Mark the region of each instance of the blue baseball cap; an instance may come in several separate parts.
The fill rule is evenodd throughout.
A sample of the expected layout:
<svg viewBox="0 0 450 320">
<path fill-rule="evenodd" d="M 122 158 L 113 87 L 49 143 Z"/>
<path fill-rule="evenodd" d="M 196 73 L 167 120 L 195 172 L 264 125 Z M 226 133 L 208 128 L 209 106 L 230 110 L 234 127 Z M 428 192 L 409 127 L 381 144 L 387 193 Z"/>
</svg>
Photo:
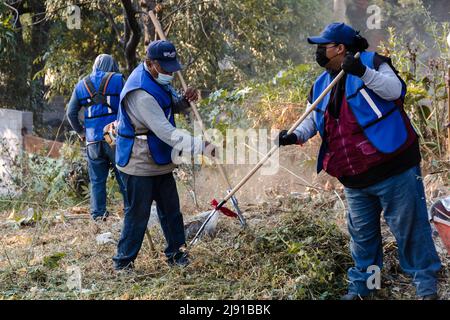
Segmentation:
<svg viewBox="0 0 450 320">
<path fill-rule="evenodd" d="M 351 27 L 344 23 L 340 23 L 334 22 L 325 27 L 325 28 L 319 36 L 314 36 L 306 38 L 310 44 L 318 44 L 337 43 L 347 45 L 351 45 L 354 43 L 354 39 L 358 32 Z"/>
<path fill-rule="evenodd" d="M 181 65 L 177 59 L 177 54 L 175 46 L 171 42 L 163 40 L 158 40 L 150 43 L 147 49 L 146 53 L 148 58 L 158 61 L 158 62 L 163 69 L 168 72 L 176 72 L 182 69 Z"/>
</svg>

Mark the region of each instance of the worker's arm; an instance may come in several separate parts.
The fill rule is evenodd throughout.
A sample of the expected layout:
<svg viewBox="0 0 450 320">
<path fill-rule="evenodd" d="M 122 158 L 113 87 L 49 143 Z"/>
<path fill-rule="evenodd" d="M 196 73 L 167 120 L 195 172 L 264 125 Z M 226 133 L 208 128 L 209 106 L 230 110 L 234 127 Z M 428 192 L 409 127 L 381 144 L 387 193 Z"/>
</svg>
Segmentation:
<svg viewBox="0 0 450 320">
<path fill-rule="evenodd" d="M 383 99 L 390 101 L 396 100 L 400 97 L 402 89 L 402 84 L 397 76 L 388 63 L 382 63 L 377 70 L 367 68 L 364 74 L 361 78 L 367 87 L 372 90 Z M 312 137 L 317 133 L 317 128 L 314 119 L 314 110 L 299 126 L 294 132 L 298 138 L 298 143 L 303 143 Z M 312 105 L 308 102 L 308 109 Z"/>
<path fill-rule="evenodd" d="M 367 68 L 364 74 L 361 78 L 367 87 L 368 88 L 374 91 L 377 95 L 386 100 L 391 101 L 397 100 L 401 96 L 402 88 L 402 84 L 397 76 L 388 63 L 382 63 L 377 70 Z"/>
<path fill-rule="evenodd" d="M 365 85 L 383 99 L 390 101 L 396 100 L 401 97 L 402 89 L 402 83 L 390 65 L 392 65 L 389 58 L 381 56 L 377 54 L 374 58 L 374 69 L 369 68 L 362 63 L 360 58 L 355 58 L 352 53 L 347 53 L 342 64 L 342 69 L 347 73 L 361 78 Z"/>
<path fill-rule="evenodd" d="M 80 137 L 84 137 L 84 129 L 82 125 L 79 120 L 78 114 L 82 107 L 79 103 L 76 93 L 75 89 L 72 94 L 71 98 L 68 104 L 67 113 L 68 120 L 73 129 Z"/>
<path fill-rule="evenodd" d="M 187 113 L 190 107 L 190 101 L 194 102 L 197 101 L 198 97 L 197 90 L 190 88 L 189 87 L 183 95 L 178 93 L 172 86 L 168 86 L 168 89 L 172 96 L 173 108 L 173 112 L 176 114 L 183 113 Z"/>
<path fill-rule="evenodd" d="M 297 137 L 297 143 L 302 144 L 304 143 L 311 138 L 316 135 L 317 131 L 317 128 L 314 119 L 314 112 L 316 111 L 312 111 L 305 119 L 294 131 Z M 307 111 L 311 106 L 311 105 L 308 101 L 307 107 Z"/>
<path fill-rule="evenodd" d="M 155 134 L 159 139 L 178 150 L 189 151 L 196 154 L 201 154 L 204 149 L 204 144 L 201 138 L 193 137 L 189 134 L 181 130 L 174 127 L 168 120 L 155 98 L 143 90 L 137 90 L 128 94 L 126 98 L 126 104 L 127 112 L 132 113 L 134 117 L 140 121 L 142 125 Z"/>
</svg>

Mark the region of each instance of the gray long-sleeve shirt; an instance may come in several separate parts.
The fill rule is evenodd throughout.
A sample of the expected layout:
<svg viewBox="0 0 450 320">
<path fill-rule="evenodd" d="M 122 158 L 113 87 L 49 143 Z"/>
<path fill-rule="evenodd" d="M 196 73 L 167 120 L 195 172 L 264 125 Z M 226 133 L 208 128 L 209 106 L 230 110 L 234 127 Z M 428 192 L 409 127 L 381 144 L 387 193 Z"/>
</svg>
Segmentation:
<svg viewBox="0 0 450 320">
<path fill-rule="evenodd" d="M 393 101 L 397 99 L 401 96 L 402 84 L 397 76 L 388 63 L 382 63 L 377 70 L 366 68 L 366 72 L 361 78 L 367 87 L 373 91 L 382 98 L 389 101 Z M 314 119 L 314 112 L 311 112 L 305 120 L 294 131 L 298 138 L 298 142 L 302 144 L 317 134 L 317 126 Z M 311 101 L 308 101 L 307 110 L 311 105 Z"/>
<path fill-rule="evenodd" d="M 155 98 L 143 90 L 130 91 L 124 99 L 123 105 L 134 127 L 137 134 L 145 133 L 150 130 L 160 139 L 177 150 L 189 151 L 195 154 L 201 154 L 204 148 L 204 144 L 201 137 L 193 137 L 185 131 L 175 128 L 168 120 Z M 170 172 L 175 168 L 175 164 L 159 165 L 154 162 L 148 147 L 147 140 L 144 140 L 142 135 L 135 138 L 135 139 L 129 163 L 124 167 L 117 166 L 119 170 L 129 175 L 144 176 L 153 176 L 166 174 Z"/>
</svg>

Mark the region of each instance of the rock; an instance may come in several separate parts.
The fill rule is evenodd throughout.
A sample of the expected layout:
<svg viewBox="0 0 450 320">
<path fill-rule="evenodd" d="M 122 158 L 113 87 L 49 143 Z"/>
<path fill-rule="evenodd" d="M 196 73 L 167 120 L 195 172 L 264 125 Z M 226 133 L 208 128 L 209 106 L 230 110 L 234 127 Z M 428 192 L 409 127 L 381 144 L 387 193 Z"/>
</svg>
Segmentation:
<svg viewBox="0 0 450 320">
<path fill-rule="evenodd" d="M 68 274 L 68 278 L 66 284 L 68 289 L 71 290 L 76 290 L 81 292 L 82 288 L 81 275 L 81 271 L 80 267 L 76 266 L 71 266 L 66 269 L 66 273 Z"/>
<path fill-rule="evenodd" d="M 110 232 L 105 233 L 101 234 L 96 237 L 96 241 L 98 245 L 103 245 L 109 243 L 115 243 L 115 241 L 116 240 L 112 239 L 112 233 Z"/>
<path fill-rule="evenodd" d="M 203 223 L 211 212 L 212 211 L 205 211 L 193 217 L 187 222 L 185 224 L 185 234 L 186 238 L 193 238 L 196 234 L 200 228 Z M 216 229 L 218 220 L 221 213 L 217 211 L 210 220 L 206 226 L 203 234 L 212 237 L 214 237 L 216 233 Z"/>
<path fill-rule="evenodd" d="M 34 224 L 35 220 L 35 212 L 33 208 L 28 208 L 20 212 L 20 219 L 14 216 L 14 218 L 20 226 L 25 226 Z"/>
</svg>

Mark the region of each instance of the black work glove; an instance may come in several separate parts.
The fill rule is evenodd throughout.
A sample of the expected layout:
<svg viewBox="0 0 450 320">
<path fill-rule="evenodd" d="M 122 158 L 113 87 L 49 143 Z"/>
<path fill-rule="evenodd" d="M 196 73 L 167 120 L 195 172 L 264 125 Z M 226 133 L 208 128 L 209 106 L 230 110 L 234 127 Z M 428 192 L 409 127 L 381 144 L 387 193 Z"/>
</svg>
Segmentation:
<svg viewBox="0 0 450 320">
<path fill-rule="evenodd" d="M 353 53 L 347 52 L 342 64 L 342 68 L 346 73 L 354 75 L 358 77 L 362 77 L 364 74 L 366 70 L 366 66 L 363 65 L 360 59 L 361 58 L 355 58 Z"/>
<path fill-rule="evenodd" d="M 281 130 L 278 137 L 278 145 L 281 146 L 296 144 L 298 139 L 295 133 L 287 134 L 288 131 L 286 130 Z"/>
</svg>

